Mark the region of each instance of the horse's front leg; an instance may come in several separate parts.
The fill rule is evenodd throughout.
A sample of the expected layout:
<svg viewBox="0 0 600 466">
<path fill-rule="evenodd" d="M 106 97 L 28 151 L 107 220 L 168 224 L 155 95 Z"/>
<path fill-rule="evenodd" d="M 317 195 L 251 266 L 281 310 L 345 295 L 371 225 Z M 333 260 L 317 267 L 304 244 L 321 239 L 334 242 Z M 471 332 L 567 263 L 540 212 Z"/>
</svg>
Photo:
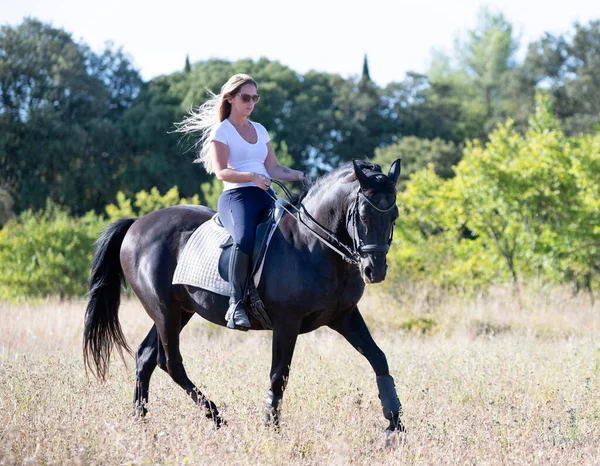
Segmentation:
<svg viewBox="0 0 600 466">
<path fill-rule="evenodd" d="M 385 354 L 377 345 L 373 339 L 357 307 L 353 308 L 355 309 L 341 315 L 329 324 L 329 327 L 335 330 L 345 337 L 349 343 L 367 359 L 375 371 L 377 384 L 384 415 L 387 420 L 390 421 L 387 430 L 388 438 L 391 433 L 396 430 L 403 432 L 404 428 L 400 418 L 402 412 L 402 408 L 395 387 L 393 378 L 390 376 L 388 365 Z"/>
<path fill-rule="evenodd" d="M 292 321 L 291 322 L 279 323 L 274 323 L 272 347 L 272 362 L 270 374 L 270 389 L 267 396 L 264 421 L 266 425 L 279 426 L 280 418 L 281 402 L 288 380 L 291 363 L 296 342 L 300 327 L 300 322 Z"/>
</svg>

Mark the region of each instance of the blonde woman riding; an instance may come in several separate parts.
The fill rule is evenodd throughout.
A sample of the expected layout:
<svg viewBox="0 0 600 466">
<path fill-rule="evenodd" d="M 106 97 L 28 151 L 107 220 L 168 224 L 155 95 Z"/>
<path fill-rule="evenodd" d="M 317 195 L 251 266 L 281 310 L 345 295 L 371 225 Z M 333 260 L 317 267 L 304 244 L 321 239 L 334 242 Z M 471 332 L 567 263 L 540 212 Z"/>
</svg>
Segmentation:
<svg viewBox="0 0 600 466">
<path fill-rule="evenodd" d="M 218 202 L 219 217 L 235 242 L 229 266 L 229 275 L 232 291 L 226 316 L 227 328 L 247 330 L 250 326 L 244 303 L 256 227 L 260 219 L 273 205 L 273 199 L 267 192 L 270 188 L 272 178 L 284 181 L 304 181 L 304 173 L 280 165 L 277 160 L 267 130 L 259 123 L 248 119 L 259 99 L 258 86 L 253 78 L 244 74 L 235 74 L 222 86 L 220 94 L 215 95 L 178 125 L 177 131 L 187 133 L 200 133 L 200 154 L 197 160 L 203 163 L 208 173 L 215 173 L 216 177 L 223 182 L 224 188 Z"/>
</svg>

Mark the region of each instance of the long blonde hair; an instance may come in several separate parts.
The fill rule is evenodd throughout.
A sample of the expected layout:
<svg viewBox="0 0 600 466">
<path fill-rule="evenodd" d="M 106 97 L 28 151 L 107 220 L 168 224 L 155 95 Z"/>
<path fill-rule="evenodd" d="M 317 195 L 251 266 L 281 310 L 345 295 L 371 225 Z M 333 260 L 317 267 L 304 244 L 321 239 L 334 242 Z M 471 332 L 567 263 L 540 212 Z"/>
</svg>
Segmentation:
<svg viewBox="0 0 600 466">
<path fill-rule="evenodd" d="M 223 121 L 228 118 L 231 112 L 231 105 L 227 99 L 238 93 L 241 87 L 246 84 L 252 84 L 258 89 L 256 81 L 248 75 L 244 74 L 235 74 L 223 85 L 219 94 L 215 94 L 211 91 L 207 89 L 210 97 L 206 102 L 196 109 L 190 108 L 189 113 L 181 122 L 174 123 L 176 127 L 175 132 L 183 133 L 186 135 L 192 135 L 198 133 L 200 137 L 194 145 L 198 149 L 198 156 L 193 162 L 202 162 L 208 174 L 213 172 L 212 163 L 208 154 L 213 129 Z"/>
</svg>

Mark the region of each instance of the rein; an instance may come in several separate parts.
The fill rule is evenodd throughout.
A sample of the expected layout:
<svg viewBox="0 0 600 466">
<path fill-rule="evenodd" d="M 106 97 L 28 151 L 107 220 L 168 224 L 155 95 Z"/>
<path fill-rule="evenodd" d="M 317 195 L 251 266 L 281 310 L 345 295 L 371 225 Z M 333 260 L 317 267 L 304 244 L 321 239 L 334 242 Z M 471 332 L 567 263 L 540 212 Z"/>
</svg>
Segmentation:
<svg viewBox="0 0 600 466">
<path fill-rule="evenodd" d="M 358 216 L 358 200 L 360 196 L 372 207 L 378 212 L 385 213 L 389 211 L 395 206 L 395 202 L 389 207 L 385 209 L 381 209 L 374 205 L 359 188 L 356 199 L 352 205 L 352 214 L 348 218 L 352 218 L 353 230 L 352 240 L 353 244 L 353 249 L 351 249 L 339 240 L 335 235 L 322 225 L 310 214 L 302 203 L 299 204 L 301 209 L 290 203 L 286 205 L 281 204 L 282 208 L 294 218 L 297 222 L 301 223 L 317 238 L 330 248 L 340 255 L 346 262 L 360 267 L 360 259 L 363 254 L 375 252 L 387 252 L 392 241 L 393 233 L 393 224 L 388 244 L 383 245 L 375 244 L 364 244 L 358 235 L 358 229 L 356 217 Z M 331 241 L 325 238 L 303 220 L 300 215 L 302 210 L 315 225 L 331 239 Z M 283 189 L 287 197 L 291 200 L 292 196 L 290 192 L 285 185 L 276 180 L 271 180 Z M 298 215 L 295 215 L 287 209 L 288 206 L 292 207 Z M 267 191 L 267 194 L 277 201 L 277 199 Z"/>
<path fill-rule="evenodd" d="M 359 266 L 360 255 L 355 251 L 353 251 L 335 237 L 336 236 L 320 224 L 306 209 L 304 205 L 300 203 L 301 208 L 309 219 L 336 243 L 340 248 L 345 250 L 345 252 L 340 250 L 331 242 L 319 234 L 300 217 L 301 211 L 297 207 L 290 203 L 286 205 L 281 204 L 282 208 L 294 218 L 298 222 L 303 224 L 312 234 L 326 245 L 337 253 L 347 262 L 354 265 Z M 283 189 L 289 200 L 291 200 L 291 194 L 287 188 L 283 184 L 276 180 L 271 180 Z M 298 215 L 296 215 L 286 208 L 289 206 L 292 207 Z M 278 200 L 267 191 L 267 194 L 276 201 Z"/>
</svg>

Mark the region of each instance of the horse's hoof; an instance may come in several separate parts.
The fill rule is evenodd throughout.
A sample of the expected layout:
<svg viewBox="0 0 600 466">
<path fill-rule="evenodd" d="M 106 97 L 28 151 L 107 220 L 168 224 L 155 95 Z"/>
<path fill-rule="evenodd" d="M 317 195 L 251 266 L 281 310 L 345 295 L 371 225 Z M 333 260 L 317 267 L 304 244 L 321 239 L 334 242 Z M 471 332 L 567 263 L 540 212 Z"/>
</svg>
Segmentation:
<svg viewBox="0 0 600 466">
<path fill-rule="evenodd" d="M 227 423 L 219 414 L 215 415 L 208 413 L 207 415 L 206 413 L 206 418 L 212 420 L 216 429 L 219 429 L 227 425 Z"/>
<path fill-rule="evenodd" d="M 217 429 L 227 424 L 226 423 L 219 413 L 217 408 L 214 402 L 210 401 L 206 401 L 206 405 L 204 406 L 205 412 L 205 417 L 213 421 Z"/>
<path fill-rule="evenodd" d="M 148 410 L 142 405 L 137 405 L 136 407 L 135 405 L 132 415 L 132 417 L 136 419 L 145 420 Z"/>
<path fill-rule="evenodd" d="M 385 434 L 385 448 L 394 448 L 404 443 L 406 439 L 406 432 L 402 424 L 399 428 L 394 430 L 386 429 Z"/>
<path fill-rule="evenodd" d="M 221 429 L 219 428 L 223 427 L 227 426 L 227 421 L 225 420 L 220 416 L 217 416 L 214 418 L 213 419 L 215 426 L 216 429 Z"/>
<path fill-rule="evenodd" d="M 264 420 L 264 424 L 265 428 L 269 428 L 273 429 L 275 432 L 280 432 L 280 426 L 278 416 L 273 415 L 272 417 L 270 413 L 265 413 Z"/>
</svg>

